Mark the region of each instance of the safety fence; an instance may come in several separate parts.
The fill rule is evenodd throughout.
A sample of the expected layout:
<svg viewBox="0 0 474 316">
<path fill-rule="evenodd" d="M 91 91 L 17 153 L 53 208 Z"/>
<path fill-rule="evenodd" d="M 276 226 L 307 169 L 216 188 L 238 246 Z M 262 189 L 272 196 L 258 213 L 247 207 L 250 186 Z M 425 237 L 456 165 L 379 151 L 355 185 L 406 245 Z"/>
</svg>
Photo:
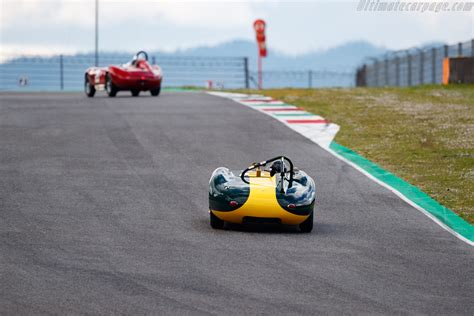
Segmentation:
<svg viewBox="0 0 474 316">
<path fill-rule="evenodd" d="M 85 70 L 94 64 L 94 56 L 66 56 L 60 55 L 48 58 L 42 57 L 22 57 L 9 60 L 0 64 L 0 90 L 18 91 L 77 91 L 83 89 Z M 202 87 L 209 81 L 215 82 L 227 88 L 241 88 L 249 85 L 248 63 L 247 58 L 229 57 L 202 57 L 180 56 L 161 56 L 157 55 L 150 58 L 151 63 L 160 65 L 164 74 L 163 86 L 170 87 L 197 86 Z M 129 61 L 130 55 L 119 55 L 109 56 L 105 55 L 100 58 L 99 66 L 107 66 L 113 64 L 122 64 Z"/>
<path fill-rule="evenodd" d="M 309 70 L 290 70 L 286 71 L 282 70 L 274 71 L 270 70 L 262 72 L 263 84 L 263 88 L 309 88 L 332 87 L 349 87 L 354 86 L 354 72 L 341 72 L 331 71 Z M 250 72 L 250 85 L 257 88 L 257 78 L 258 74 L 255 72 Z"/>
<path fill-rule="evenodd" d="M 443 59 L 449 57 L 474 57 L 474 39 L 469 41 L 448 46 L 448 45 L 423 49 L 412 49 L 387 53 L 385 56 L 369 58 L 367 62 L 357 69 L 356 76 L 356 86 L 412 86 L 424 84 L 441 84 L 443 73 Z"/>
<path fill-rule="evenodd" d="M 7 91 L 79 91 L 83 89 L 85 69 L 95 64 L 95 57 L 91 55 L 77 55 L 73 56 L 60 55 L 51 57 L 19 57 L 0 62 L 0 90 Z M 249 59 L 245 57 L 204 57 L 157 55 L 152 55 L 149 63 L 161 65 L 164 75 L 163 87 L 181 87 L 185 86 L 202 87 L 211 86 L 218 89 L 237 88 L 256 88 L 257 73 L 249 70 Z M 354 72 L 316 71 L 318 70 L 276 71 L 270 70 L 263 72 L 264 88 L 298 87 L 302 88 L 327 87 L 345 87 L 354 85 Z M 104 66 L 127 63 L 131 56 L 127 54 L 101 54 L 99 61 L 99 66 Z"/>
</svg>

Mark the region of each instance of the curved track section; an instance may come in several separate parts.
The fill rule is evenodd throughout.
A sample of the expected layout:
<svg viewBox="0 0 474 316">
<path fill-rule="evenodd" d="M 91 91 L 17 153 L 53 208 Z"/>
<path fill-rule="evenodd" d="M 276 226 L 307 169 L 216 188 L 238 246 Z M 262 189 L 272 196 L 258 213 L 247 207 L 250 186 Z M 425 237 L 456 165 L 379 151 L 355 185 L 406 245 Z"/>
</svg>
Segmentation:
<svg viewBox="0 0 474 316">
<path fill-rule="evenodd" d="M 59 313 L 248 314 L 383 313 L 474 314 L 473 294 L 474 254 L 472 248 L 448 233 L 394 195 L 277 121 L 231 101 L 201 93 L 165 93 L 159 98 L 145 97 L 87 98 L 80 94 L 0 94 L 0 314 Z M 209 228 L 207 208 L 207 183 L 212 170 L 223 165 L 238 168 L 280 154 L 289 156 L 315 179 L 318 190 L 315 230 L 310 234 L 300 234 L 286 228 L 251 228 L 216 231 Z"/>
</svg>

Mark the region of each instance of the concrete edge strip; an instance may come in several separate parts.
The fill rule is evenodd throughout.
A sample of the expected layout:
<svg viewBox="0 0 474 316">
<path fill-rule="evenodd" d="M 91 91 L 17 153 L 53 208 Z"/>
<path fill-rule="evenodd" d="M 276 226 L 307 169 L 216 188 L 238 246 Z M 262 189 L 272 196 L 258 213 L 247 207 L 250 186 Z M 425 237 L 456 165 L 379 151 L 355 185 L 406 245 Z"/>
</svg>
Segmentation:
<svg viewBox="0 0 474 316">
<path fill-rule="evenodd" d="M 218 92 L 207 92 L 213 95 L 231 99 L 241 104 L 268 115 L 279 121 L 291 129 L 308 138 L 325 150 L 337 158 L 351 166 L 378 184 L 389 190 L 408 204 L 416 209 L 425 215 L 445 230 L 469 245 L 474 246 L 474 227 L 460 217 L 451 210 L 443 206 L 429 196 L 421 190 L 382 168 L 376 164 L 353 151 L 331 140 L 328 146 L 327 140 L 321 143 L 304 130 L 299 130 L 271 113 L 263 111 L 257 107 L 252 107 L 252 105 L 245 102 L 245 98 L 253 97 L 253 100 L 257 99 L 277 101 L 268 97 L 260 96 Z"/>
</svg>

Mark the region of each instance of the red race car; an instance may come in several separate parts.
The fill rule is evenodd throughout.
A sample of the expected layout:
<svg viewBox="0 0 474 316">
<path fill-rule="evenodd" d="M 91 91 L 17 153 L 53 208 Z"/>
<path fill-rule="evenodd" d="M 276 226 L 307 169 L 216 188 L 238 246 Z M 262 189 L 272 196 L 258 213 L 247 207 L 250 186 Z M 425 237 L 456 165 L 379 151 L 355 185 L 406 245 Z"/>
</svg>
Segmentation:
<svg viewBox="0 0 474 316">
<path fill-rule="evenodd" d="M 148 56 L 146 52 L 140 51 L 135 55 L 131 61 L 123 65 L 111 65 L 108 67 L 91 67 L 86 70 L 85 77 L 85 92 L 88 97 L 93 97 L 97 90 L 105 90 L 109 97 L 115 97 L 118 91 L 128 90 L 135 97 L 139 95 L 140 91 L 150 91 L 152 96 L 157 96 L 160 94 L 162 79 L 162 72 L 160 67 L 156 65 L 150 65 L 148 62 Z"/>
</svg>

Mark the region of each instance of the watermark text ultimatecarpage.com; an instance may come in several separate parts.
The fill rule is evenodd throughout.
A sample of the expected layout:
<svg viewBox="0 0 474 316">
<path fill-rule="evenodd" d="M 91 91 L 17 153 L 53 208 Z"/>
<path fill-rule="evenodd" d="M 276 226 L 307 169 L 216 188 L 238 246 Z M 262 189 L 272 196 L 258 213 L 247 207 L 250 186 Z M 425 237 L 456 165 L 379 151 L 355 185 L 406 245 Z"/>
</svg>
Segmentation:
<svg viewBox="0 0 474 316">
<path fill-rule="evenodd" d="M 397 0 L 393 1 L 367 0 L 359 0 L 359 3 L 357 7 L 357 11 L 386 12 L 436 12 L 434 13 L 443 12 L 468 12 L 473 10 L 474 6 L 474 2 L 466 1 L 401 1 Z"/>
</svg>

